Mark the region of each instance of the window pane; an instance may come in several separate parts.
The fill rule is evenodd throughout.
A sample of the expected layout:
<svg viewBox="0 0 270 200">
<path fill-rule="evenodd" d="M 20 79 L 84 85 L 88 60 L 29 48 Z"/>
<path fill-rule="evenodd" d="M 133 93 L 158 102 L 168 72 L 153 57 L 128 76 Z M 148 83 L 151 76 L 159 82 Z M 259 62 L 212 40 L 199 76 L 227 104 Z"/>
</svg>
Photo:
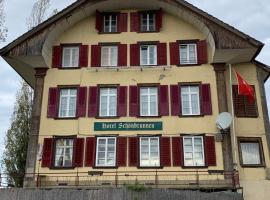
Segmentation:
<svg viewBox="0 0 270 200">
<path fill-rule="evenodd" d="M 67 167 L 72 166 L 73 148 L 73 139 L 57 139 L 56 142 L 55 156 L 55 160 L 54 165 L 57 167 Z"/>
<path fill-rule="evenodd" d="M 241 143 L 242 156 L 243 164 L 261 164 L 260 157 L 260 150 L 259 143 Z"/>
<path fill-rule="evenodd" d="M 98 138 L 97 154 L 97 160 L 96 162 L 97 166 L 114 166 L 115 164 L 115 149 L 116 151 L 115 140 L 117 139 L 113 138 L 109 138 L 105 137 L 107 138 Z"/>
<path fill-rule="evenodd" d="M 61 89 L 60 91 L 60 95 L 59 112 L 59 117 L 75 117 L 76 113 L 77 94 L 77 89 Z"/>
<path fill-rule="evenodd" d="M 204 157 L 203 144 L 202 137 L 198 136 L 193 136 L 195 137 L 184 137 L 184 152 L 185 166 L 203 166 L 204 164 Z"/>
<path fill-rule="evenodd" d="M 78 67 L 79 63 L 79 47 L 65 47 L 63 48 L 62 65 L 64 67 Z"/>
</svg>

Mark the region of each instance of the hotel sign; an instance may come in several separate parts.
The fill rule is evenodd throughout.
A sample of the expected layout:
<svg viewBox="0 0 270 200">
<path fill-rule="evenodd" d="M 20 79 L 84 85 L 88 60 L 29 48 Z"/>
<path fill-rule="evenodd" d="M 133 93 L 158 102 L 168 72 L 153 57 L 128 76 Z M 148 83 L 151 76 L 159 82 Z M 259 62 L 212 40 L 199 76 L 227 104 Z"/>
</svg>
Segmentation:
<svg viewBox="0 0 270 200">
<path fill-rule="evenodd" d="M 163 130 L 163 126 L 162 122 L 95 122 L 94 125 L 94 131 L 139 131 L 137 130 L 146 131 Z"/>
</svg>

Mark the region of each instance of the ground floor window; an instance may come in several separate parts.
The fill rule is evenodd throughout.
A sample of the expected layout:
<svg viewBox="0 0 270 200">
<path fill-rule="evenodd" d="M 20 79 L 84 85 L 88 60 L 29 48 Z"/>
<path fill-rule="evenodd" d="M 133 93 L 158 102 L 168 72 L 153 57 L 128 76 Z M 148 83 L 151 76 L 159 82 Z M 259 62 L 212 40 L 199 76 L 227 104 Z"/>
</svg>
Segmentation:
<svg viewBox="0 0 270 200">
<path fill-rule="evenodd" d="M 55 155 L 54 166 L 57 167 L 72 167 L 73 165 L 73 146 L 74 140 L 73 138 L 71 139 L 57 138 L 55 141 Z"/>
<path fill-rule="evenodd" d="M 259 166 L 263 166 L 264 164 L 264 158 L 263 154 L 261 138 L 239 138 L 238 142 L 239 146 L 240 160 L 242 166 L 246 167 Z"/>
<path fill-rule="evenodd" d="M 183 137 L 184 155 L 184 166 L 204 166 L 205 164 L 204 153 L 203 136 L 185 136 Z"/>
<path fill-rule="evenodd" d="M 111 166 L 115 166 L 116 164 L 116 138 L 114 137 L 98 137 L 97 139 L 96 162 L 96 166 L 101 166 L 99 167 L 106 166 L 104 167 Z"/>
<path fill-rule="evenodd" d="M 159 141 L 159 137 L 140 137 L 140 166 L 151 167 L 155 167 L 160 166 L 160 162 Z"/>
</svg>

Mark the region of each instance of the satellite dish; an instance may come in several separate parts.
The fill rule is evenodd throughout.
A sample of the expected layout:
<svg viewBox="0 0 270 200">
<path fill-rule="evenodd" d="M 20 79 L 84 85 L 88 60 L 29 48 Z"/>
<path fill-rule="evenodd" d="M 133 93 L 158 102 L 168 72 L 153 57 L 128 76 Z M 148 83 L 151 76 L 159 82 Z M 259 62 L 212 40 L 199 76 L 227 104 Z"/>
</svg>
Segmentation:
<svg viewBox="0 0 270 200">
<path fill-rule="evenodd" d="M 232 122 L 232 116 L 231 114 L 227 112 L 222 112 L 224 113 L 220 113 L 217 118 L 216 122 L 217 128 L 221 130 L 225 130 L 229 128 Z"/>
</svg>

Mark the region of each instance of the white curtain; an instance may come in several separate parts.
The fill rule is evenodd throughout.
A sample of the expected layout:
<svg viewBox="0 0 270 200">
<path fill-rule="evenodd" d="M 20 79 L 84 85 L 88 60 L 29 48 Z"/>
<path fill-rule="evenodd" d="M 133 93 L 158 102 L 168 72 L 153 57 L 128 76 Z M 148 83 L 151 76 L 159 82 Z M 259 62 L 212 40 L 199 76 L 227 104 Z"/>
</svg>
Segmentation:
<svg viewBox="0 0 270 200">
<path fill-rule="evenodd" d="M 260 155 L 259 144 L 257 143 L 241 143 L 242 156 L 243 164 L 261 164 L 260 159 Z"/>
</svg>

